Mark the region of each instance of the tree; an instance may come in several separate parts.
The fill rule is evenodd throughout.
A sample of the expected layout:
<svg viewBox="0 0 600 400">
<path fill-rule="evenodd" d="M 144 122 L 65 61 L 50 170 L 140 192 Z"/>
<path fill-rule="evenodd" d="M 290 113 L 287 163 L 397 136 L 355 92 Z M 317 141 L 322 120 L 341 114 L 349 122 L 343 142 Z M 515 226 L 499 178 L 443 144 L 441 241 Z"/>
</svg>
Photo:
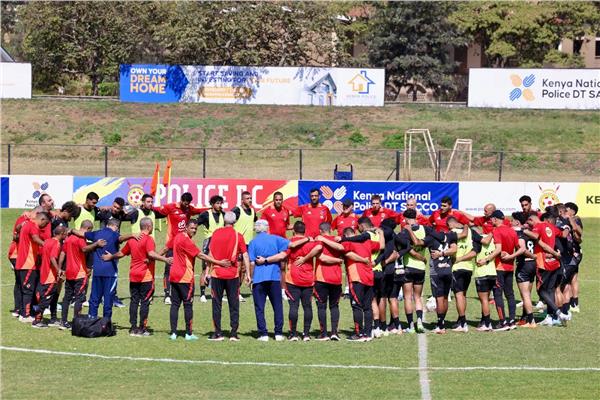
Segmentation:
<svg viewBox="0 0 600 400">
<path fill-rule="evenodd" d="M 456 89 L 452 75 L 456 67 L 449 59 L 448 46 L 465 44 L 454 26 L 447 21 L 447 16 L 456 8 L 452 2 L 391 2 L 379 6 L 372 21 L 369 42 L 369 59 L 372 65 L 385 68 L 387 89 L 393 99 L 397 98 L 401 89 L 407 86 L 411 87 L 414 101 L 417 97 L 417 86 L 433 88 L 437 94 Z"/>
<path fill-rule="evenodd" d="M 591 2 L 464 2 L 449 18 L 473 40 L 481 44 L 491 65 L 495 67 L 539 67 L 550 60 L 558 60 L 555 52 L 562 38 L 576 39 L 589 34 L 595 35 L 600 29 L 600 15 L 598 5 Z M 564 62 L 577 64 L 577 60 L 571 59 Z"/>
</svg>

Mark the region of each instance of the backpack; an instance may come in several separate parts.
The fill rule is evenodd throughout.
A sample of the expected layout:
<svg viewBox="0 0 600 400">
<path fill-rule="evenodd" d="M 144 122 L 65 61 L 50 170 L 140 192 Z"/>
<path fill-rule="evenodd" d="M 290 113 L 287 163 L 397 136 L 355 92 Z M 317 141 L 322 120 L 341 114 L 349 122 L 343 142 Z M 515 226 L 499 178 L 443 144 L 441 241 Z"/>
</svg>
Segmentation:
<svg viewBox="0 0 600 400">
<path fill-rule="evenodd" d="M 73 318 L 72 329 L 72 335 L 81 337 L 92 338 L 107 336 L 112 336 L 116 335 L 116 329 L 110 319 L 97 317 L 95 318 L 89 318 L 88 315 L 81 315 Z"/>
</svg>

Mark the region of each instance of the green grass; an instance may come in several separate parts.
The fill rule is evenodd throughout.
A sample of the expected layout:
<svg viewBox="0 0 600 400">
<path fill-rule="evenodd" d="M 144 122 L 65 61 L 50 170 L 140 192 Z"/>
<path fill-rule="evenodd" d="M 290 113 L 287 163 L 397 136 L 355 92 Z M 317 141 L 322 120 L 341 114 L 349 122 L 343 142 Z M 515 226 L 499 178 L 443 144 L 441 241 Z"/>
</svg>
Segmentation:
<svg viewBox="0 0 600 400">
<path fill-rule="evenodd" d="M 505 154 L 503 180 L 543 180 L 550 174 L 560 180 L 600 180 L 600 165 L 597 154 L 587 157 L 583 155 L 531 154 L 523 152 L 600 153 L 600 116 L 596 112 L 475 109 L 420 105 L 387 106 L 378 108 L 360 107 L 325 108 L 304 106 L 272 106 L 213 104 L 135 104 L 104 100 L 88 101 L 34 99 L 30 100 L 7 100 L 2 102 L 2 143 L 31 144 L 12 147 L 12 173 L 81 174 L 94 175 L 103 174 L 103 159 L 97 150 L 98 146 L 107 145 L 117 146 L 110 156 L 111 170 L 118 170 L 122 176 L 150 175 L 154 165 L 147 155 L 146 147 L 159 146 L 174 148 L 306 149 L 307 157 L 312 154 L 327 166 L 327 174 L 321 173 L 309 178 L 324 179 L 329 177 L 334 165 L 344 163 L 361 149 L 382 149 L 373 156 L 359 154 L 361 159 L 353 162 L 356 170 L 363 178 L 385 180 L 391 171 L 386 165 L 373 168 L 370 164 L 371 160 L 394 159 L 396 150 L 404 150 L 404 131 L 410 128 L 429 128 L 437 150 L 447 150 L 441 155 L 444 170 L 456 138 L 473 139 L 473 180 L 497 179 L 498 151 L 515 151 L 520 153 Z M 209 171 L 210 178 L 276 178 L 287 175 L 290 169 L 285 156 L 274 152 L 269 162 L 257 163 L 253 155 L 239 156 L 225 150 L 209 150 L 209 156 L 238 167 Z M 92 145 L 78 148 L 76 156 L 65 161 L 62 148 L 58 151 L 47 151 L 48 163 L 38 170 L 32 165 L 31 154 L 42 149 L 58 149 L 48 146 L 65 143 Z M 432 179 L 429 160 L 423 140 L 416 137 L 412 149 L 423 153 L 413 155 L 413 179 Z M 190 175 L 189 170 L 197 171 L 188 162 L 189 154 L 176 151 L 162 151 L 162 159 L 174 159 L 174 176 Z M 137 163 L 126 162 L 118 146 L 135 146 Z M 348 150 L 344 153 L 327 154 L 318 152 L 324 150 Z M 82 169 L 81 165 L 95 162 L 96 166 Z M 464 174 L 454 179 L 468 179 Z"/>
<path fill-rule="evenodd" d="M 150 325 L 155 334 L 148 338 L 132 338 L 127 335 L 128 309 L 114 309 L 113 319 L 119 326 L 117 337 L 93 339 L 74 338 L 68 333 L 52 328 L 40 331 L 20 323 L 11 317 L 13 275 L 3 256 L 1 275 L 1 340 L 3 346 L 116 356 L 293 364 L 295 367 L 186 364 L 123 360 L 111 360 L 48 354 L 35 354 L 2 350 L 1 355 L 2 388 L 0 394 L 3 399 L 22 399 L 39 398 L 41 390 L 47 399 L 94 398 L 232 398 L 255 399 L 273 398 L 296 399 L 328 398 L 335 399 L 371 398 L 379 399 L 420 398 L 417 337 L 413 335 L 392 336 L 362 344 L 345 342 L 307 343 L 276 342 L 260 343 L 254 339 L 256 328 L 252 302 L 246 287 L 243 292 L 248 301 L 240 306 L 240 343 L 209 343 L 205 337 L 211 330 L 210 303 L 194 302 L 194 331 L 202 337 L 196 343 L 187 343 L 180 338 L 175 342 L 168 342 L 168 306 L 162 305 L 161 265 L 157 265 L 157 296 L 150 312 Z M 482 334 L 472 330 L 467 334 L 427 335 L 430 385 L 433 399 L 504 399 L 511 398 L 596 399 L 600 394 L 600 372 L 475 370 L 459 371 L 434 369 L 441 367 L 599 367 L 600 352 L 597 329 L 600 323 L 600 273 L 596 267 L 600 260 L 600 249 L 592 244 L 600 241 L 600 220 L 585 220 L 585 256 L 580 275 L 581 287 L 580 301 L 582 310 L 567 328 L 520 329 L 512 332 Z M 301 367 L 308 364 L 373 365 L 411 368 L 406 370 L 340 369 Z M 6 253 L 12 224 L 20 210 L 2 210 L 2 253 Z M 119 295 L 128 303 L 128 258 L 120 263 Z M 468 319 L 472 322 L 479 318 L 479 305 L 472 284 L 469 292 Z M 352 327 L 350 305 L 344 300 L 341 304 L 341 328 L 346 334 Z M 454 303 L 450 303 L 449 322 L 456 318 Z M 157 237 L 157 246 L 164 244 L 164 230 Z M 228 328 L 228 313 L 224 307 L 223 326 Z M 267 325 L 272 329 L 272 315 L 267 313 Z M 316 307 L 313 307 L 315 318 L 312 326 L 316 329 Z M 427 313 L 427 320 L 435 318 Z"/>
</svg>

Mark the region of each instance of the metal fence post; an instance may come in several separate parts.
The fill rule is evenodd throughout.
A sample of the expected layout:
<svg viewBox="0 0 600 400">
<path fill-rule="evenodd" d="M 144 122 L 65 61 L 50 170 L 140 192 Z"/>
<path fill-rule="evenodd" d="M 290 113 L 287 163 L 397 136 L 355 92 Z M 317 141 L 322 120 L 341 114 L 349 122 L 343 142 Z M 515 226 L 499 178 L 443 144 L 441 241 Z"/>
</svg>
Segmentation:
<svg viewBox="0 0 600 400">
<path fill-rule="evenodd" d="M 437 181 L 441 181 L 441 177 L 442 155 L 442 150 L 438 150 L 437 154 L 437 158 L 436 179 Z"/>
<path fill-rule="evenodd" d="M 400 179 L 400 151 L 397 150 L 396 153 L 396 181 L 399 181 Z"/>
<path fill-rule="evenodd" d="M 7 174 L 10 175 L 11 173 L 11 145 L 10 143 L 6 146 L 8 146 L 7 153 Z"/>
<path fill-rule="evenodd" d="M 299 179 L 302 180 L 303 178 L 303 153 L 302 149 L 299 149 Z"/>
<path fill-rule="evenodd" d="M 499 155 L 499 163 L 498 168 L 499 166 L 498 175 L 498 181 L 501 182 L 502 180 L 503 162 L 504 157 L 504 153 L 502 150 Z"/>
<path fill-rule="evenodd" d="M 108 146 L 104 146 L 104 176 L 107 177 L 108 177 Z"/>
<path fill-rule="evenodd" d="M 205 178 L 206 178 L 206 148 L 203 148 L 202 151 L 203 156 L 202 160 L 202 177 Z"/>
</svg>

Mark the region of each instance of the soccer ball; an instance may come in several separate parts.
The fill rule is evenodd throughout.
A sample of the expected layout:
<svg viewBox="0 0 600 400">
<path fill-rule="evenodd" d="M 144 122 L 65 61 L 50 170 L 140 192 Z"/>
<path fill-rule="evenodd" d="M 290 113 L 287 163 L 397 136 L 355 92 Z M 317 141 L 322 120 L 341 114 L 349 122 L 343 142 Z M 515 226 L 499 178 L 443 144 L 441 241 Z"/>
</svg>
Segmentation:
<svg viewBox="0 0 600 400">
<path fill-rule="evenodd" d="M 427 301 L 425 307 L 428 312 L 435 312 L 436 308 L 436 301 L 434 297 L 430 297 Z"/>
</svg>

